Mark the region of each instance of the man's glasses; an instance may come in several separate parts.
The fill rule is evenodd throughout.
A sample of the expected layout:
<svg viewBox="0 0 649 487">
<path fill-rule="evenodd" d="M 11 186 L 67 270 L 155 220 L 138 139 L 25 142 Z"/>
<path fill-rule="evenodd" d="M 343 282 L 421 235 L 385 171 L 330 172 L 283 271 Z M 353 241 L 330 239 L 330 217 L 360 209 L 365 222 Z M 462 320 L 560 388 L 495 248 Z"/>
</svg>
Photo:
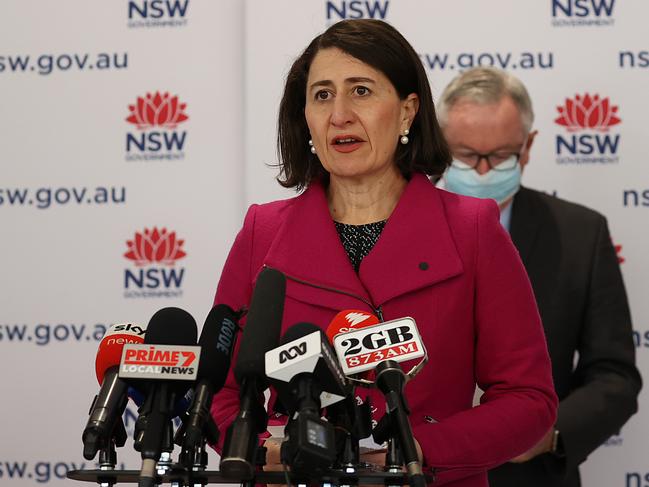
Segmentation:
<svg viewBox="0 0 649 487">
<path fill-rule="evenodd" d="M 471 170 L 476 168 L 482 159 L 485 159 L 490 169 L 496 171 L 507 171 L 515 169 L 518 163 L 520 156 L 520 152 L 508 152 L 498 151 L 492 153 L 484 154 L 465 152 L 453 153 L 453 157 L 452 166 L 461 170 Z"/>
</svg>

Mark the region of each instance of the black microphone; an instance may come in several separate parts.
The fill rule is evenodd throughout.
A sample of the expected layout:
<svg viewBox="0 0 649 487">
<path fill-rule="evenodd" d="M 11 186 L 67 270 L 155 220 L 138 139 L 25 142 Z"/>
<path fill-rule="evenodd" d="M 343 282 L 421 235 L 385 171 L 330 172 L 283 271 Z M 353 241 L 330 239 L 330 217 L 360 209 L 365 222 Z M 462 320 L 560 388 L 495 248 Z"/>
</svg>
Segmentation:
<svg viewBox="0 0 649 487">
<path fill-rule="evenodd" d="M 145 401 L 139 410 L 140 435 L 136 440 L 139 444 L 142 461 L 142 467 L 139 482 L 140 487 L 153 487 L 155 482 L 156 464 L 163 450 L 163 444 L 170 444 L 172 428 L 171 422 L 174 406 L 177 397 L 185 394 L 190 384 L 186 381 L 170 380 L 154 380 L 144 388 L 147 392 Z M 195 321 L 191 315 L 180 308 L 168 307 L 160 310 L 154 314 L 149 323 L 145 337 L 144 344 L 156 345 L 195 346 L 197 337 L 197 329 Z"/>
<path fill-rule="evenodd" d="M 240 348 L 234 371 L 235 378 L 240 388 L 240 411 L 227 431 L 219 468 L 225 477 L 237 480 L 250 480 L 254 477 L 259 436 L 267 427 L 268 415 L 264 408 L 262 392 L 268 387 L 265 369 L 265 353 L 277 346 L 281 329 L 285 296 L 286 282 L 284 274 L 271 268 L 264 268 L 259 275 L 253 293 L 246 324 L 243 330 Z"/>
<path fill-rule="evenodd" d="M 400 471 L 402 463 L 405 463 L 410 484 L 416 487 L 422 486 L 426 483 L 418 457 L 411 426 L 408 418 L 409 410 L 403 390 L 408 376 L 414 376 L 422 367 L 428 358 L 425 347 L 413 319 L 409 316 L 363 328 L 357 328 L 345 333 L 337 334 L 334 338 L 334 345 L 340 358 L 341 366 L 348 376 L 374 370 L 375 384 L 383 393 L 386 400 L 386 414 L 379 422 L 372 433 L 375 442 L 381 444 L 389 439 L 386 463 L 390 469 Z M 409 371 L 407 376 L 398 363 L 421 358 L 419 363 Z"/>
<path fill-rule="evenodd" d="M 285 438 L 281 447 L 281 462 L 290 465 L 291 470 L 299 474 L 317 475 L 331 468 L 336 457 L 336 446 L 333 425 L 321 419 L 321 409 L 351 396 L 351 389 L 338 362 L 337 358 L 322 329 L 310 323 L 299 323 L 288 329 L 282 339 L 282 345 L 266 354 L 266 369 L 268 377 L 272 379 L 282 405 L 288 410 L 290 419 L 285 429 Z"/>
<path fill-rule="evenodd" d="M 360 440 L 371 436 L 372 432 L 371 401 L 368 395 L 362 404 L 357 404 L 355 396 L 351 395 L 339 402 L 326 407 L 326 418 L 334 427 L 336 447 L 336 457 L 334 468 L 350 473 L 355 472 L 359 465 L 360 457 Z"/>
<path fill-rule="evenodd" d="M 376 377 L 375 381 L 378 388 L 384 394 L 386 401 L 386 415 L 375 428 L 374 439 L 376 443 L 383 443 L 389 434 L 397 443 L 406 468 L 410 487 L 424 487 L 426 483 L 421 464 L 419 460 L 411 427 L 408 416 L 410 411 L 405 399 L 404 388 L 406 376 L 399 364 L 393 360 L 387 360 L 378 364 L 375 369 Z"/>
<path fill-rule="evenodd" d="M 263 391 L 267 386 L 265 370 L 265 353 L 278 345 L 282 322 L 286 289 L 286 279 L 283 273 L 274 269 L 265 267 L 259 274 L 253 293 L 245 327 L 242 334 L 242 339 L 234 371 L 238 385 L 252 377 L 258 379 Z"/>
<path fill-rule="evenodd" d="M 184 437 L 182 444 L 183 449 L 190 457 L 199 448 L 204 447 L 205 440 L 212 444 L 218 441 L 219 432 L 214 423 L 210 410 L 214 394 L 223 388 L 228 374 L 237 332 L 239 328 L 237 324 L 238 314 L 225 304 L 219 304 L 211 309 L 207 317 L 198 343 L 201 347 L 200 365 L 197 378 L 198 382 L 194 390 L 193 401 L 187 411 L 188 415 L 182 426 Z"/>
<path fill-rule="evenodd" d="M 339 364 L 336 354 L 321 328 L 311 323 L 299 323 L 289 328 L 282 337 L 280 346 L 266 353 L 266 374 L 277 391 L 281 404 L 287 410 L 289 417 L 300 411 L 302 399 L 296 396 L 296 384 L 306 381 L 317 385 L 316 389 L 320 391 L 317 398 L 319 409 L 343 400 L 350 395 L 351 391 L 347 380 Z"/>
</svg>

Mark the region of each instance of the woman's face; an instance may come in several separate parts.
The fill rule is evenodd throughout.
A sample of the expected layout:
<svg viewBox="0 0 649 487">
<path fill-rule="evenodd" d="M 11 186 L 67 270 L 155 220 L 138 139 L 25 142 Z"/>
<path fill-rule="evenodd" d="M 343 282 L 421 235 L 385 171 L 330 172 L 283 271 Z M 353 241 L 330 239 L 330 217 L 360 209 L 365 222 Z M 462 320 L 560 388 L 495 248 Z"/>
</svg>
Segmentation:
<svg viewBox="0 0 649 487">
<path fill-rule="evenodd" d="M 401 136 L 405 129 L 409 129 L 418 107 L 418 98 L 416 94 L 409 95 L 405 100 L 401 100 L 389 79 L 381 72 L 336 48 L 319 50 L 313 60 L 307 78 L 305 116 L 317 155 L 323 166 L 334 178 L 348 178 L 359 180 L 393 169 L 395 152 Z"/>
</svg>

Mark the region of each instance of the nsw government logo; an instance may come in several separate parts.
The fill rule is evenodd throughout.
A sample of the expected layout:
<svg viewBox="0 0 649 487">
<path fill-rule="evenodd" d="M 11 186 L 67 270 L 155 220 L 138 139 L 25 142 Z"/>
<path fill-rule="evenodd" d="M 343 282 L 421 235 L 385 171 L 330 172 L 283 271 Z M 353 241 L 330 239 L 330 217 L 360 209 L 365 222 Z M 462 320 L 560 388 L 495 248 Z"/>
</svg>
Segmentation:
<svg viewBox="0 0 649 487">
<path fill-rule="evenodd" d="M 189 119 L 185 112 L 186 103 L 180 103 L 178 96 L 173 96 L 168 93 L 156 92 L 137 97 L 136 103 L 128 106 L 130 113 L 125 120 L 137 129 L 126 133 L 126 161 L 178 160 L 184 158 L 184 149 L 187 136 L 187 131 L 178 130 L 178 126 Z"/>
<path fill-rule="evenodd" d="M 615 4 L 615 0 L 551 0 L 552 14 L 552 25 L 555 27 L 581 27 L 585 26 L 602 27 L 612 26 L 614 23 L 613 12 Z"/>
<path fill-rule="evenodd" d="M 186 268 L 176 266 L 176 262 L 186 256 L 186 252 L 183 250 L 184 240 L 178 239 L 175 232 L 162 228 L 153 227 L 152 229 L 145 228 L 143 232 L 136 232 L 133 240 L 127 240 L 127 251 L 122 255 L 132 263 L 133 267 L 124 270 L 124 298 L 176 298 L 182 296 L 182 285 Z"/>
<path fill-rule="evenodd" d="M 619 162 L 618 152 L 620 139 L 620 134 L 610 133 L 610 128 L 619 124 L 621 120 L 618 115 L 618 107 L 611 104 L 608 97 L 602 97 L 597 94 L 592 95 L 587 93 L 566 99 L 564 105 L 557 107 L 559 115 L 554 122 L 558 125 L 565 128 L 565 135 L 556 135 L 556 142 L 557 164 L 607 164 Z"/>
<path fill-rule="evenodd" d="M 186 16 L 190 0 L 132 0 L 128 2 L 128 28 L 135 28 L 183 27 L 187 25 L 187 20 Z"/>
<path fill-rule="evenodd" d="M 384 20 L 386 19 L 390 2 L 389 0 L 326 0 L 325 5 L 327 22 L 330 24 L 346 19 L 375 19 Z"/>
</svg>

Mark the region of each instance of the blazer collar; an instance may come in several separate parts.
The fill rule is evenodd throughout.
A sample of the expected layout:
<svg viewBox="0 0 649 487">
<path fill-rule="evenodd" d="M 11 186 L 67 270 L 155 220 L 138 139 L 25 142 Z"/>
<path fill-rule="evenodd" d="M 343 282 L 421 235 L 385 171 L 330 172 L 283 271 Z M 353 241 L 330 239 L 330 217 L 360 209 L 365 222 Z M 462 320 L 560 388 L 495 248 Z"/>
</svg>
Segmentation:
<svg viewBox="0 0 649 487">
<path fill-rule="evenodd" d="M 267 255 L 266 262 L 269 266 L 278 268 L 290 276 L 315 284 L 333 288 L 362 297 L 377 306 L 395 297 L 449 278 L 462 272 L 462 264 L 453 241 L 439 192 L 425 175 L 415 174 L 409 182 L 375 246 L 362 262 L 357 276 L 342 245 L 329 211 L 325 191 L 321 184 L 313 182 L 304 193 L 296 198 Z"/>
</svg>

